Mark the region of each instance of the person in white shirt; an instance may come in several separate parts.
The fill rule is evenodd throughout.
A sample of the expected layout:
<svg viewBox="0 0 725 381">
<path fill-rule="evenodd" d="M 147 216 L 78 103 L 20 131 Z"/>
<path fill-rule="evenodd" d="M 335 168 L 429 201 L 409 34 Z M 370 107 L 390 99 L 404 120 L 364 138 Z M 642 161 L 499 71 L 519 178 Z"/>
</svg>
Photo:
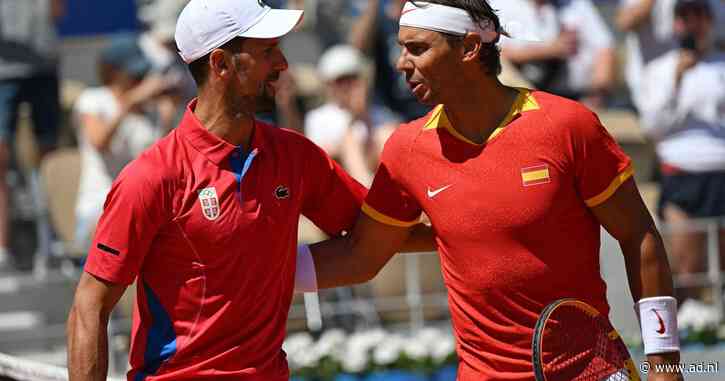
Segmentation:
<svg viewBox="0 0 725 381">
<path fill-rule="evenodd" d="M 620 0 L 615 21 L 618 28 L 627 33 L 626 41 L 627 54 L 625 68 L 625 78 L 636 107 L 640 108 L 636 103 L 639 98 L 638 93 L 644 67 L 653 60 L 670 51 L 678 46 L 673 30 L 674 10 L 677 0 Z M 716 27 L 715 31 L 716 37 L 721 44 L 725 43 L 725 3 L 721 0 L 710 0 L 711 9 L 715 12 Z"/>
<path fill-rule="evenodd" d="M 676 0 L 621 0 L 615 21 L 618 28 L 623 31 L 628 32 L 625 41 L 627 52 L 625 67 L 625 78 L 629 88 L 632 99 L 637 107 L 638 93 L 643 67 L 654 59 L 677 47 L 672 30 L 674 5 Z"/>
<path fill-rule="evenodd" d="M 114 179 L 121 169 L 163 134 L 162 128 L 154 122 L 149 109 L 151 105 L 150 100 L 167 90 L 168 83 L 156 77 L 143 79 L 150 68 L 150 64 L 138 47 L 136 36 L 116 36 L 100 54 L 98 67 L 102 86 L 86 89 L 79 97 L 74 107 L 74 115 L 81 157 L 81 175 L 76 206 L 76 245 L 85 251 L 90 243 L 97 220 L 102 211 L 104 201 Z"/>
<path fill-rule="evenodd" d="M 348 45 L 337 45 L 324 52 L 318 64 L 318 72 L 325 82 L 328 101 L 325 104 L 308 112 L 305 118 L 305 135 L 321 147 L 332 157 L 338 159 L 351 176 L 363 184 L 370 185 L 384 143 L 400 121 L 393 112 L 383 107 L 371 104 L 369 100 L 369 84 L 366 76 L 367 64 L 362 55 L 358 50 Z"/>
<path fill-rule="evenodd" d="M 645 68 L 639 100 L 642 114 L 642 125 L 647 135 L 655 141 L 657 154 L 662 164 L 662 182 L 659 214 L 676 229 L 670 236 L 671 252 L 675 259 L 675 272 L 682 274 L 690 274 L 703 271 L 704 267 L 704 234 L 676 227 L 688 224 L 689 219 L 721 216 L 725 215 L 725 52 L 715 48 L 714 13 L 707 0 L 678 0 L 675 9 L 674 33 L 680 40 L 681 47 L 655 59 Z M 725 254 L 725 229 L 721 233 L 721 254 Z M 682 297 L 695 296 L 696 290 L 685 290 Z"/>
<path fill-rule="evenodd" d="M 154 4 L 148 6 L 141 14 L 142 19 L 148 24 L 148 29 L 139 35 L 138 40 L 139 47 L 151 64 L 150 75 L 162 75 L 173 90 L 158 100 L 166 107 L 172 108 L 174 120 L 171 124 L 177 125 L 186 108 L 187 103 L 196 95 L 197 89 L 193 79 L 185 64 L 178 54 L 174 36 L 176 28 L 176 21 L 178 17 L 188 0 L 156 0 Z"/>
<path fill-rule="evenodd" d="M 615 57 L 611 32 L 590 0 L 495 0 L 490 2 L 493 8 L 504 14 L 512 15 L 504 29 L 513 32 L 524 28 L 530 33 L 539 37 L 541 42 L 502 38 L 502 56 L 518 67 L 522 74 L 536 88 L 582 101 L 591 107 L 601 107 L 605 105 L 606 97 L 615 81 Z"/>
</svg>

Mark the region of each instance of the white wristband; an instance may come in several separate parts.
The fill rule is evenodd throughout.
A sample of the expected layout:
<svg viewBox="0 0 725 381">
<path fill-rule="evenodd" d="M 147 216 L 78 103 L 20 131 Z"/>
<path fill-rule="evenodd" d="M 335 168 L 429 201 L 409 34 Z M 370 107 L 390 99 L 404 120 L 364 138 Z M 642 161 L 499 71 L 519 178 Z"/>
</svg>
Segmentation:
<svg viewBox="0 0 725 381">
<path fill-rule="evenodd" d="M 676 352 L 680 350 L 679 339 L 679 335 L 677 325 L 677 302 L 675 298 L 668 296 L 658 296 L 640 299 L 635 305 L 635 310 L 640 322 L 644 351 L 646 355 L 670 352 Z"/>
<path fill-rule="evenodd" d="M 314 264 L 314 260 L 309 249 L 309 245 L 299 245 L 297 249 L 295 283 L 294 292 L 317 292 L 317 285 L 316 272 Z"/>
</svg>

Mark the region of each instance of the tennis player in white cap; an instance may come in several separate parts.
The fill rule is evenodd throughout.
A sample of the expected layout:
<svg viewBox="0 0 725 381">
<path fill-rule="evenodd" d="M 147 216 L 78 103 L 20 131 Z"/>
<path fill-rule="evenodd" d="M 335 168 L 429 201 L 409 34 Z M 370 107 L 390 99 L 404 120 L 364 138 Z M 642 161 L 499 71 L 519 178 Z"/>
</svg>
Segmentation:
<svg viewBox="0 0 725 381">
<path fill-rule="evenodd" d="M 271 9 L 256 0 L 191 0 L 178 19 L 175 36 L 180 55 L 189 66 L 198 87 L 198 98 L 192 101 L 178 127 L 127 166 L 114 182 L 101 216 L 68 320 L 69 373 L 72 381 L 105 380 L 107 371 L 107 326 L 110 313 L 129 283 L 137 280 L 137 293 L 131 342 L 128 381 L 195 380 L 235 380 L 283 381 L 290 377 L 282 346 L 296 275 L 306 273 L 296 267 L 297 224 L 301 213 L 332 237 L 352 229 L 366 191 L 315 145 L 301 135 L 256 121 L 253 114 L 272 106 L 277 77 L 288 65 L 279 47 L 279 38 L 293 29 L 303 16 L 301 11 Z"/>
</svg>

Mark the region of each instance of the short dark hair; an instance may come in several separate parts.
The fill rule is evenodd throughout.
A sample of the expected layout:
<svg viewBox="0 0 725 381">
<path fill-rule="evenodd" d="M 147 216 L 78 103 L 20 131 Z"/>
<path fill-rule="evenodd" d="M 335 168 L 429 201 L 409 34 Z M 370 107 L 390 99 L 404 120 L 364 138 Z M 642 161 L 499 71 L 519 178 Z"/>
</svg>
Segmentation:
<svg viewBox="0 0 725 381">
<path fill-rule="evenodd" d="M 703 14 L 712 15 L 710 4 L 707 0 L 678 0 L 675 5 L 675 9 L 674 12 L 676 17 L 682 17 L 688 13 L 694 11 Z"/>
<path fill-rule="evenodd" d="M 188 68 L 197 86 L 197 87 L 201 87 L 207 82 L 209 68 L 208 68 L 210 53 L 195 60 L 188 64 Z M 241 37 L 236 37 L 218 48 L 221 49 L 231 51 L 236 53 L 241 51 L 245 38 Z"/>
<path fill-rule="evenodd" d="M 490 6 L 486 0 L 424 0 L 427 2 L 453 7 L 465 10 L 474 21 L 480 25 L 492 23 L 495 29 L 499 34 L 494 41 L 482 44 L 482 48 L 479 54 L 479 59 L 485 71 L 489 74 L 495 76 L 501 73 L 502 69 L 500 55 L 500 49 L 497 45 L 501 35 L 504 31 L 495 10 Z M 464 39 L 460 36 L 451 34 L 443 33 L 449 43 L 459 43 Z M 410 0 L 414 5 L 419 6 L 415 0 Z"/>
</svg>

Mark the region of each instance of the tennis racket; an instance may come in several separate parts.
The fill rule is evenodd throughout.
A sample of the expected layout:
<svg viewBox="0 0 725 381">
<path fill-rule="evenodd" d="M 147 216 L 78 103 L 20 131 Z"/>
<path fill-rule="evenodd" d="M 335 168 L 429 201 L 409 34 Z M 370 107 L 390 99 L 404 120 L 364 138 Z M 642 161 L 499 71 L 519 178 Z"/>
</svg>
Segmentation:
<svg viewBox="0 0 725 381">
<path fill-rule="evenodd" d="M 541 313 L 536 324 L 532 344 L 532 357 L 535 377 L 536 381 L 640 381 L 639 375 L 625 345 L 606 317 L 602 315 L 593 307 L 582 301 L 574 299 L 559 299 L 548 305 Z"/>
</svg>

